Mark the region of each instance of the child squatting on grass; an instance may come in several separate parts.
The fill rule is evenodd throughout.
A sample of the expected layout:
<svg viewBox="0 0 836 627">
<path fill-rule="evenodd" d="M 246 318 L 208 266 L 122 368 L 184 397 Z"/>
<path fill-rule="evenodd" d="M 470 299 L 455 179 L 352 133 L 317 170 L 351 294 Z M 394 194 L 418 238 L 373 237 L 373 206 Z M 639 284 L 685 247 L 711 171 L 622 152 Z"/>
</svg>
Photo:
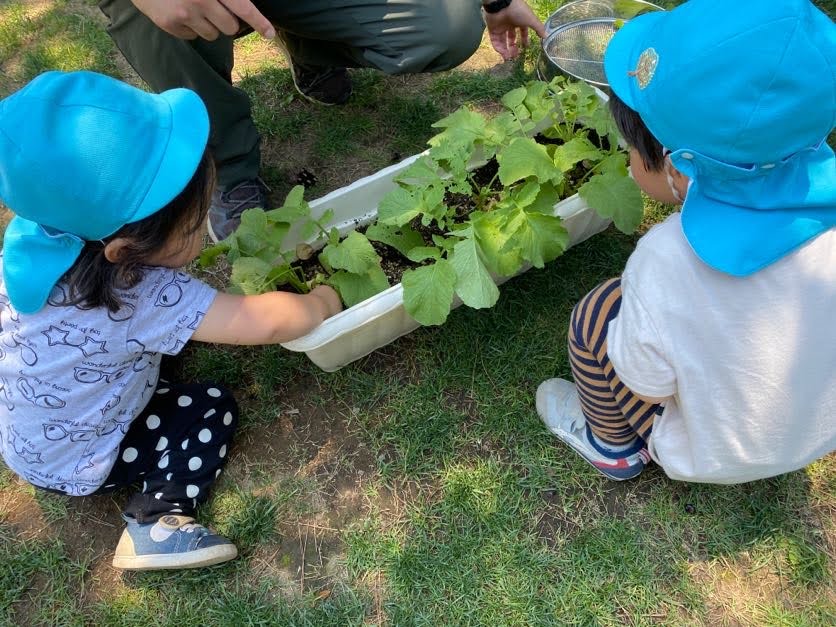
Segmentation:
<svg viewBox="0 0 836 627">
<path fill-rule="evenodd" d="M 607 477 L 618 480 L 636 477 L 653 458 L 672 479 L 714 483 L 742 483 L 796 470 L 836 449 L 836 160 L 826 140 L 836 121 L 836 25 L 807 0 L 761 1 L 692 0 L 669 12 L 655 12 L 632 19 L 614 37 L 605 54 L 605 70 L 613 95 L 610 108 L 629 147 L 632 174 L 644 192 L 661 201 L 681 203 L 683 209 L 649 231 L 638 244 L 620 279 L 607 280 L 576 304 L 569 326 L 569 353 L 575 385 L 557 378 L 543 382 L 537 391 L 536 408 L 549 429 Z"/>
<path fill-rule="evenodd" d="M 317 287 L 305 296 L 281 292 L 255 296 L 221 294 L 179 269 L 199 254 L 214 181 L 214 166 L 206 150 L 210 120 L 198 95 L 183 88 L 152 95 L 105 76 L 87 72 L 45 73 L 0 103 L 0 198 L 16 215 L 5 230 L 0 287 L 0 450 L 10 469 L 39 488 L 75 496 L 105 493 L 140 482 L 142 489 L 129 500 L 123 515 L 127 524 L 115 552 L 113 566 L 132 570 L 205 566 L 235 558 L 236 546 L 193 520 L 194 511 L 222 470 L 237 421 L 237 406 L 229 391 L 216 384 L 180 384 L 159 380 L 161 356 L 178 354 L 189 340 L 231 344 L 277 343 L 302 336 L 342 308 L 337 294 L 330 287 Z"/>
</svg>

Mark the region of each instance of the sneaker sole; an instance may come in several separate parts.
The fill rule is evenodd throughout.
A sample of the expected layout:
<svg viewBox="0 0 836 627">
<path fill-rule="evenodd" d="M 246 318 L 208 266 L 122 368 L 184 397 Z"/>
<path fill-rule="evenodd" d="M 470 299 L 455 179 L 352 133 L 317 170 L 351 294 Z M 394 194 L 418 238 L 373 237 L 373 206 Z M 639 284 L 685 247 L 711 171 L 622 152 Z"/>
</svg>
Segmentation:
<svg viewBox="0 0 836 627">
<path fill-rule="evenodd" d="M 194 568 L 214 565 L 234 559 L 238 554 L 237 548 L 232 544 L 208 547 L 185 553 L 163 554 L 136 556 L 114 556 L 112 563 L 113 567 L 122 570 L 160 570 Z"/>
<path fill-rule="evenodd" d="M 644 469 L 644 465 L 635 472 L 632 467 L 623 468 L 630 474 L 621 475 L 613 474 L 598 466 L 596 462 L 587 455 L 589 454 L 582 449 L 571 442 L 575 439 L 569 434 L 567 434 L 559 429 L 554 429 L 544 422 L 549 430 L 555 435 L 565 444 L 571 448 L 602 475 L 611 480 L 618 481 L 624 481 L 632 479 L 638 476 Z"/>
<path fill-rule="evenodd" d="M 207 228 L 208 234 L 211 240 L 216 244 L 221 241 L 212 229 L 211 220 L 210 216 L 207 215 Z"/>
</svg>

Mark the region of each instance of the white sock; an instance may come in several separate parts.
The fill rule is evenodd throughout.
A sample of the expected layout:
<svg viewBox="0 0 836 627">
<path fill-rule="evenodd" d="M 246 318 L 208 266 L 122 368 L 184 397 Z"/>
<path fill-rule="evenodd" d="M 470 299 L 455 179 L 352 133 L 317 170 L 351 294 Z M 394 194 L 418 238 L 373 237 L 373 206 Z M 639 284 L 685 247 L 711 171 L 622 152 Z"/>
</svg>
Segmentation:
<svg viewBox="0 0 836 627">
<path fill-rule="evenodd" d="M 605 442 L 599 437 L 594 434 L 591 429 L 587 432 L 594 440 L 596 444 L 608 452 L 613 453 L 618 453 L 629 449 L 634 446 L 637 435 L 625 444 L 613 444 Z"/>
</svg>

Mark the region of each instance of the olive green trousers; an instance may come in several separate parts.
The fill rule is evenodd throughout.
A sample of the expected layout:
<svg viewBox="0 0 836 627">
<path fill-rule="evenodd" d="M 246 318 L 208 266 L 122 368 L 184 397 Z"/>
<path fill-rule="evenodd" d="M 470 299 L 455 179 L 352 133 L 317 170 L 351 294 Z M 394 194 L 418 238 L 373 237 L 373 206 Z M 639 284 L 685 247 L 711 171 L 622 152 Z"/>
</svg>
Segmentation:
<svg viewBox="0 0 836 627">
<path fill-rule="evenodd" d="M 277 27 L 294 61 L 310 66 L 331 67 L 372 67 L 391 74 L 442 71 L 457 66 L 471 56 L 480 43 L 483 29 L 479 0 L 254 0 L 261 11 Z M 108 31 L 127 60 L 151 89 L 158 92 L 177 87 L 188 87 L 200 95 L 208 108 L 212 129 L 210 146 L 218 167 L 219 185 L 227 188 L 258 175 L 260 164 L 259 136 L 252 120 L 249 97 L 231 83 L 234 37 L 221 36 L 215 41 L 178 39 L 161 30 L 134 6 L 130 0 L 101 0 L 98 5 L 109 19 Z"/>
</svg>

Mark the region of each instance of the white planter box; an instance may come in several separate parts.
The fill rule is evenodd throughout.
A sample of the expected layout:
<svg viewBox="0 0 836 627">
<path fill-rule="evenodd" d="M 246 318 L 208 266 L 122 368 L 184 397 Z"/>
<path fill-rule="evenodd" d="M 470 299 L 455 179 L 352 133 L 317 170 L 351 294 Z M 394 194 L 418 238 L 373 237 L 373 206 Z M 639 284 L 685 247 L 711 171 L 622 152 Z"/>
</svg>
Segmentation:
<svg viewBox="0 0 836 627">
<path fill-rule="evenodd" d="M 333 372 L 408 333 L 421 325 L 406 313 L 403 303 L 403 289 L 400 283 L 328 319 L 308 335 L 282 345 L 291 351 L 305 352 L 312 361 L 324 371 Z M 335 226 L 344 234 L 358 227 L 371 223 L 376 218 L 378 202 L 395 187 L 394 178 L 422 155 L 413 156 L 311 202 L 312 213 L 317 217 L 329 208 L 334 210 L 334 217 L 328 228 Z M 611 221 L 601 217 L 575 195 L 555 205 L 554 214 L 560 216 L 570 236 L 570 247 L 605 229 Z"/>
</svg>

